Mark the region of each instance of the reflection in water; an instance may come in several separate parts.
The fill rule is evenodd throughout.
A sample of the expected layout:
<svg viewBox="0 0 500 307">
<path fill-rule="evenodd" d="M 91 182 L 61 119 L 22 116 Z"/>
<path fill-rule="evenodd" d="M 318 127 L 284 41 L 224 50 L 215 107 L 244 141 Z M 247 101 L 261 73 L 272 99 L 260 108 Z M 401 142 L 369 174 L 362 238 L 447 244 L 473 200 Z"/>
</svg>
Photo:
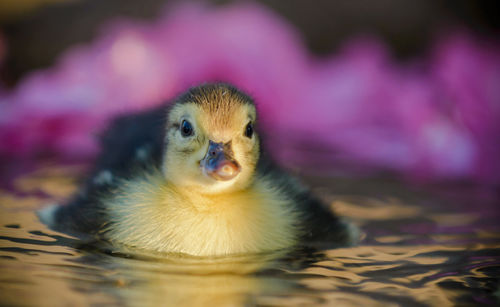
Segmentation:
<svg viewBox="0 0 500 307">
<path fill-rule="evenodd" d="M 89 305 L 100 304 L 123 305 L 202 305 L 206 306 L 245 305 L 289 305 L 336 304 L 346 306 L 389 305 L 419 306 L 432 305 L 437 306 L 491 304 L 499 304 L 500 248 L 500 216 L 496 204 L 486 199 L 474 204 L 437 200 L 391 182 L 369 181 L 312 179 L 319 192 L 343 215 L 353 219 L 366 233 L 361 246 L 313 252 L 307 251 L 203 259 L 177 255 L 162 255 L 146 253 L 101 243 L 84 245 L 74 238 L 50 230 L 40 223 L 33 211 L 48 203 L 63 199 L 74 191 L 76 174 L 81 172 L 81 167 L 47 167 L 13 179 L 0 192 L 0 305 Z"/>
</svg>

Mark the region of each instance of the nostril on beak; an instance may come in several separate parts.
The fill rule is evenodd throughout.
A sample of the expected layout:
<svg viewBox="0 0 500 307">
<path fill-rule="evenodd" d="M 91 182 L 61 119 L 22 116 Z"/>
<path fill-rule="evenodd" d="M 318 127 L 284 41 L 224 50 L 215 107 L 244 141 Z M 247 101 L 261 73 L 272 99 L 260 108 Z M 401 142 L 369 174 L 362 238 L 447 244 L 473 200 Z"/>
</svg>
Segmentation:
<svg viewBox="0 0 500 307">
<path fill-rule="evenodd" d="M 216 143 L 212 141 L 209 141 L 209 146 L 208 150 L 207 155 L 209 158 L 215 158 L 219 153 L 223 151 L 222 144 L 220 143 Z"/>
</svg>

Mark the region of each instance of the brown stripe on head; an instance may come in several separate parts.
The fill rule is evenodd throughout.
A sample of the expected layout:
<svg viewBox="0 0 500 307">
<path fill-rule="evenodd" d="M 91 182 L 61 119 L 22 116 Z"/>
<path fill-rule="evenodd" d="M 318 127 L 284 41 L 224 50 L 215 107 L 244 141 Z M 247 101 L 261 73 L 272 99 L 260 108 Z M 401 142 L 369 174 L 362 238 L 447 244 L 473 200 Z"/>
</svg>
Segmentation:
<svg viewBox="0 0 500 307">
<path fill-rule="evenodd" d="M 215 84 L 207 84 L 190 89 L 186 94 L 179 98 L 178 103 L 193 103 L 201 108 L 202 112 L 206 115 L 205 119 L 209 121 L 212 128 L 223 129 L 229 128 L 233 125 L 232 120 L 240 121 L 242 109 L 250 108 L 254 109 L 254 104 L 251 98 L 237 90 L 238 89 L 226 84 L 219 83 Z"/>
</svg>

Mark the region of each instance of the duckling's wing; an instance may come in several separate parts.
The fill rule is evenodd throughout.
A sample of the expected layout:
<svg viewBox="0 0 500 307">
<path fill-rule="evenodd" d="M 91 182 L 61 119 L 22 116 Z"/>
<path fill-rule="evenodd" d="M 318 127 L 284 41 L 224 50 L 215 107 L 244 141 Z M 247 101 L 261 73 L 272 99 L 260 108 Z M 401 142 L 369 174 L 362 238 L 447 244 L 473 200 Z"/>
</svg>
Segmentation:
<svg viewBox="0 0 500 307">
<path fill-rule="evenodd" d="M 277 166 L 270 157 L 269 155 L 263 152 L 257 169 L 258 175 L 270 178 L 275 187 L 288 197 L 292 199 L 301 217 L 301 226 L 304 230 L 301 240 L 302 245 L 326 248 L 327 247 L 338 247 L 351 245 L 356 242 L 359 235 L 356 227 L 345 220 L 336 215 L 334 211 L 312 194 L 310 190 L 303 185 L 295 178 L 291 176 Z"/>
<path fill-rule="evenodd" d="M 145 112 L 123 116 L 115 119 L 105 133 L 101 135 L 101 152 L 96 161 L 95 167 L 93 175 L 97 177 L 101 171 L 110 171 L 114 176 L 123 177 L 127 177 L 138 168 L 151 165 L 158 166 L 161 161 L 163 151 L 166 120 L 166 108 L 163 106 Z"/>
<path fill-rule="evenodd" d="M 83 187 L 68 204 L 58 207 L 53 213 L 50 226 L 55 229 L 78 234 L 94 234 L 99 232 L 108 220 L 103 202 L 117 186 L 121 179 L 132 178 L 136 173 L 147 171 L 160 165 L 164 148 L 164 141 L 166 118 L 166 107 L 162 107 L 136 114 L 123 116 L 115 119 L 107 130 L 101 136 L 101 151 L 96 160 L 95 165 Z"/>
</svg>

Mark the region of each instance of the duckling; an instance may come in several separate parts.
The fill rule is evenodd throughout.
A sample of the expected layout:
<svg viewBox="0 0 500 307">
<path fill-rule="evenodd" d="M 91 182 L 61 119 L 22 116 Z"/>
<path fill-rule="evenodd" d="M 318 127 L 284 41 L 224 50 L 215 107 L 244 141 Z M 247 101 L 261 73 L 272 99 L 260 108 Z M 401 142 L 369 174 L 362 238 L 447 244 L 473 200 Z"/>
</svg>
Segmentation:
<svg viewBox="0 0 500 307">
<path fill-rule="evenodd" d="M 53 207 L 40 212 L 41 219 L 53 229 L 80 235 L 85 234 L 145 250 L 201 256 L 211 256 L 265 252 L 304 246 L 342 245 L 352 243 L 356 235 L 351 226 L 328 209 L 306 188 L 276 165 L 262 148 L 260 135 L 257 131 L 258 119 L 254 100 L 229 84 L 215 83 L 192 88 L 168 105 L 141 113 L 117 118 L 102 138 L 102 152 L 97 159 L 94 170 L 82 189 L 67 205 Z"/>
</svg>

